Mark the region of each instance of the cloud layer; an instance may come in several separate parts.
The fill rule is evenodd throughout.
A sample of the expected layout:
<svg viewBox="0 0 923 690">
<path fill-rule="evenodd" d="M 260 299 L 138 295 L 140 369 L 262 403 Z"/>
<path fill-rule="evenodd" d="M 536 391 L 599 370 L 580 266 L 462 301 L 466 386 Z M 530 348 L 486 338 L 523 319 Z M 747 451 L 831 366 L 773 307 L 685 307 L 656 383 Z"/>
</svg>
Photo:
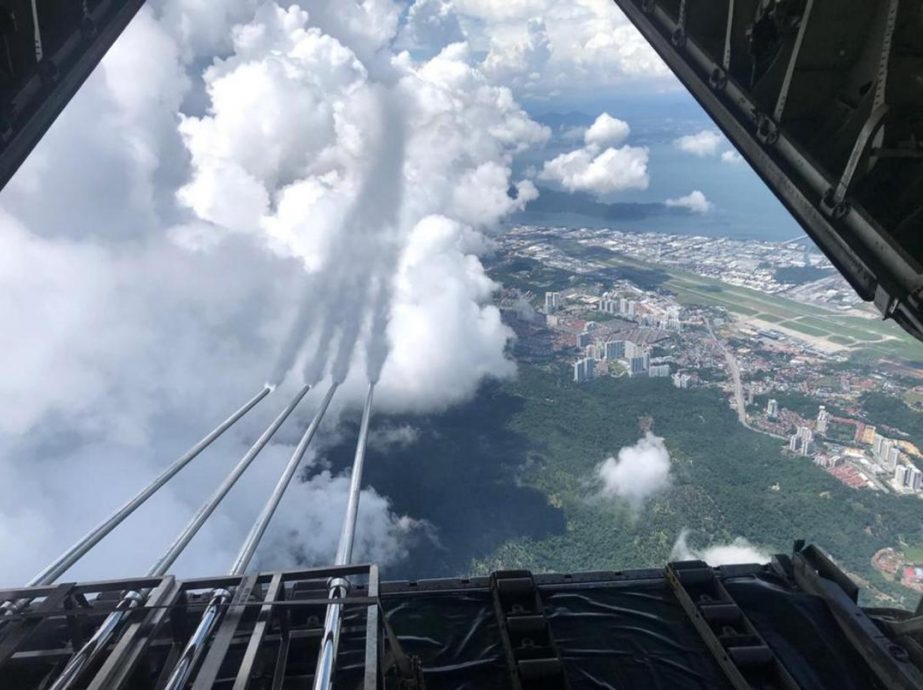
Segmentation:
<svg viewBox="0 0 923 690">
<path fill-rule="evenodd" d="M 671 463 L 669 453 L 662 439 L 648 431 L 636 444 L 622 448 L 616 457 L 609 457 L 595 469 L 597 478 L 601 484 L 600 495 L 606 498 L 624 498 L 637 509 L 648 498 L 669 486 L 671 479 Z"/>
<path fill-rule="evenodd" d="M 537 195 L 533 185 L 512 175 L 512 156 L 549 137 L 519 106 L 510 91 L 487 78 L 466 44 L 456 44 L 422 60 L 389 49 L 400 28 L 401 5 L 388 0 L 307 2 L 287 7 L 255 0 L 162 0 L 145 6 L 0 196 L 0 321 L 6 325 L 0 337 L 0 478 L 17 488 L 0 507 L 0 548 L 9 556 L 0 566 L 0 582 L 22 582 L 140 487 L 271 378 L 282 379 L 278 390 L 73 570 L 73 577 L 113 577 L 141 573 L 305 378 L 345 378 L 330 415 L 330 425 L 362 401 L 368 373 L 381 371 L 376 410 L 436 410 L 469 396 L 483 377 L 510 375 L 514 367 L 504 354 L 510 334 L 490 300 L 494 289 L 477 256 L 490 246 L 484 234 Z M 176 566 L 180 574 L 213 572 L 229 562 L 322 394 L 320 385 L 236 489 Z M 276 550 L 260 558 L 329 560 L 339 521 L 342 478 L 320 476 L 290 489 L 268 538 Z M 414 530 L 411 518 L 393 514 L 386 499 L 367 490 L 360 537 L 357 558 L 397 558 Z"/>
</svg>

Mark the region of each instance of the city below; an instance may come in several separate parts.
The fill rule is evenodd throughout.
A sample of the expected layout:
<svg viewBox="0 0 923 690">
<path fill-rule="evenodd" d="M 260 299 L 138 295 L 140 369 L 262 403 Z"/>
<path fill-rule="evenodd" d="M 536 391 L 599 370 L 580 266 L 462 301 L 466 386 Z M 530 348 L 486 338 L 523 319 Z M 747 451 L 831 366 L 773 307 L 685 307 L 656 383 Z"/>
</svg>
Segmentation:
<svg viewBox="0 0 923 690">
<path fill-rule="evenodd" d="M 852 489 L 923 497 L 923 454 L 917 444 L 919 429 L 902 428 L 900 419 L 871 425 L 862 406 L 868 395 L 885 394 L 903 399 L 908 413 L 923 408 L 923 346 L 906 337 L 896 326 L 879 321 L 821 255 L 795 242 L 774 243 L 588 229 L 568 229 L 526 226 L 514 228 L 500 238 L 495 276 L 504 284 L 499 305 L 508 324 L 516 331 L 516 357 L 522 362 L 568 366 L 575 384 L 590 385 L 601 376 L 669 378 L 675 388 L 716 387 L 725 393 L 742 426 L 776 438 L 785 453 L 815 464 Z M 923 591 L 923 565 L 887 546 L 872 559 L 875 568 L 913 590 Z M 917 360 L 907 357 L 917 347 Z"/>
</svg>

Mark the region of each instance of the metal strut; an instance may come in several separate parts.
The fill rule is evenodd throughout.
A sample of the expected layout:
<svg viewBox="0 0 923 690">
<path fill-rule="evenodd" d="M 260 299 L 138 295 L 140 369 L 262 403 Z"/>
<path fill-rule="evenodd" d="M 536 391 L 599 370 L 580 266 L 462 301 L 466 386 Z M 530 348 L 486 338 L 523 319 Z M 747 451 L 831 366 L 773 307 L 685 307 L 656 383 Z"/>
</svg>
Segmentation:
<svg viewBox="0 0 923 690">
<path fill-rule="evenodd" d="M 30 580 L 26 585 L 30 587 L 51 584 L 72 566 L 125 519 L 131 514 L 212 443 L 271 392 L 272 388 L 266 387 L 177 459 L 148 485 L 105 520 L 86 534 Z M 5 613 L 14 613 L 20 611 L 28 604 L 28 600 L 23 600 L 13 603 L 8 601 L 3 607 Z"/>
<path fill-rule="evenodd" d="M 251 447 L 179 534 L 161 558 L 156 561 L 148 572 L 148 577 L 158 577 L 163 576 L 244 472 L 265 446 L 308 391 L 309 386 L 304 386 Z M 150 592 L 146 590 L 126 592 L 113 612 L 108 615 L 102 624 L 77 653 L 73 655 L 60 675 L 48 690 L 67 690 L 79 679 L 87 667 L 91 665 L 117 634 L 123 622 L 135 608 L 144 604 Z"/>
<path fill-rule="evenodd" d="M 334 566 L 348 565 L 351 561 L 356 525 L 360 492 L 375 383 L 370 383 L 362 417 L 352 470 L 348 502 Z M 329 604 L 327 608 L 314 679 L 313 690 L 331 690 L 342 623 L 342 606 L 338 604 Z M 329 585 L 329 599 L 338 600 L 348 596 L 350 585 L 346 578 L 333 578 Z"/>
<path fill-rule="evenodd" d="M 242 545 L 229 574 L 243 576 L 286 490 L 321 423 L 339 383 L 333 382 L 327 392 L 318 410 L 289 460 L 273 491 Z M 235 595 L 236 588 L 214 590 L 208 604 L 164 686 L 164 690 L 181 690 L 199 665 L 208 640 L 222 619 L 229 603 Z"/>
<path fill-rule="evenodd" d="M 784 690 L 799 690 L 799 686 L 727 591 L 713 569 L 702 561 L 684 561 L 667 564 L 665 576 L 680 604 L 735 690 L 747 690 L 764 687 L 765 681 L 770 681 L 768 687 Z"/>
</svg>

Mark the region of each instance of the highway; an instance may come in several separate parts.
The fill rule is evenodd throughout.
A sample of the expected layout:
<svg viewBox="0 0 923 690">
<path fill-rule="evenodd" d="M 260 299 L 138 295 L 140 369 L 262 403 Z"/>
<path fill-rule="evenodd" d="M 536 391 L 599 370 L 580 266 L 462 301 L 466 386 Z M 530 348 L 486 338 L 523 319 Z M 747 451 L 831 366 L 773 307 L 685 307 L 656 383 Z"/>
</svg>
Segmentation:
<svg viewBox="0 0 923 690">
<path fill-rule="evenodd" d="M 737 412 L 740 421 L 745 427 L 750 428 L 746 411 L 746 407 L 739 365 L 736 359 L 732 353 L 715 334 L 709 320 L 705 318 L 705 324 L 710 334 L 724 354 L 732 379 Z"/>
</svg>

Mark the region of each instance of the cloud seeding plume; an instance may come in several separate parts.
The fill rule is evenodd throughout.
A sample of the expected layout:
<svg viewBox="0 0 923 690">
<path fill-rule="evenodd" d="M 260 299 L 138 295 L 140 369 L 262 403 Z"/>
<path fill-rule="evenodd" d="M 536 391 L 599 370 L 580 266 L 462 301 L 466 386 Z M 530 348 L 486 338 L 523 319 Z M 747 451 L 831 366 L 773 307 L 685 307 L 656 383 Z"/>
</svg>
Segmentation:
<svg viewBox="0 0 923 690">
<path fill-rule="evenodd" d="M 0 323 L 0 348 L 0 476 L 19 489 L 0 505 L 0 550 L 0 582 L 21 583 L 130 495 L 257 389 L 267 375 L 280 389 L 105 541 L 68 576 L 90 578 L 136 575 L 169 541 L 226 469 L 227 459 L 242 454 L 298 384 L 346 377 L 331 414 L 362 401 L 367 378 L 380 378 L 376 403 L 382 411 L 407 412 L 436 410 L 469 397 L 484 377 L 505 377 L 515 370 L 504 351 L 511 334 L 490 301 L 496 288 L 480 264 L 484 232 L 537 196 L 534 185 L 513 175 L 513 156 L 548 139 L 549 131 L 529 118 L 508 89 L 490 80 L 465 43 L 435 47 L 425 59 L 393 50 L 403 6 L 390 0 L 355 1 L 151 0 L 139 13 L 0 196 Z M 259 460 L 263 471 L 248 473 L 176 566 L 181 575 L 214 573 L 216 563 L 229 563 L 298 437 L 287 427 Z M 316 534 L 336 533 L 337 478 L 292 486 L 267 537 L 283 560 L 298 552 L 329 561 L 329 544 L 318 546 L 303 525 L 326 521 Z M 407 522 L 383 501 L 363 498 L 366 526 L 380 543 L 356 557 L 399 557 Z M 309 409 L 323 392 L 319 387 L 303 405 Z M 85 175 L 86 160 L 94 161 L 94 175 Z M 54 380 L 55 386 L 34 386 L 36 380 Z"/>
<path fill-rule="evenodd" d="M 609 457 L 596 468 L 597 478 L 601 483 L 600 496 L 607 498 L 624 498 L 635 508 L 639 508 L 646 499 L 669 486 L 671 480 L 670 469 L 670 455 L 662 439 L 649 432 L 635 444 L 623 447 L 616 457 Z"/>
<path fill-rule="evenodd" d="M 696 549 L 690 546 L 688 542 L 690 530 L 683 529 L 673 546 L 670 556 L 671 560 L 701 560 L 713 567 L 723 565 L 753 563 L 767 563 L 772 559 L 770 554 L 741 537 L 735 538 L 732 542 L 725 544 L 715 544 L 702 549 Z"/>
</svg>

